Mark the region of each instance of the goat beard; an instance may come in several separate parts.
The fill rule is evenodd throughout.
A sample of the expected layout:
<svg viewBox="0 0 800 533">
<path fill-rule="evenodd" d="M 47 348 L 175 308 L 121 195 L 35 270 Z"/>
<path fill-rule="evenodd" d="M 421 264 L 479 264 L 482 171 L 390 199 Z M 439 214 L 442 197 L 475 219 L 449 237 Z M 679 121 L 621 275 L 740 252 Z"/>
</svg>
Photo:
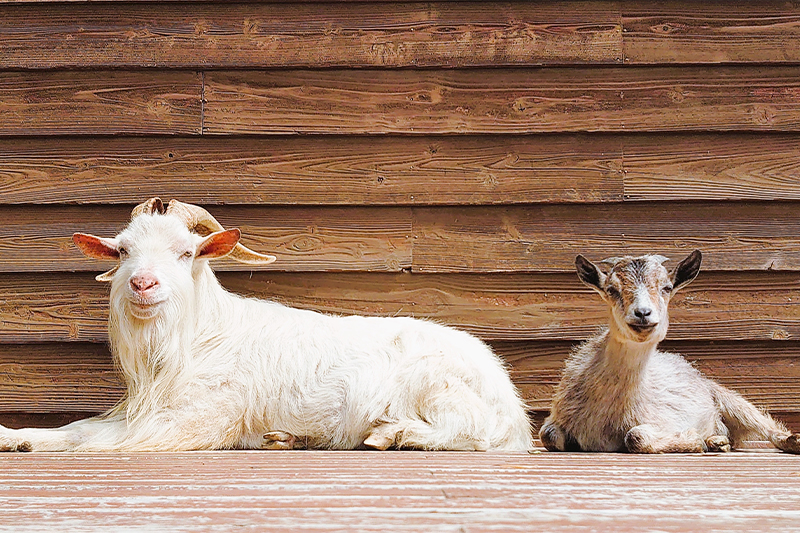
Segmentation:
<svg viewBox="0 0 800 533">
<path fill-rule="evenodd" d="M 181 298 L 181 293 L 177 291 L 161 304 L 156 315 L 148 319 L 140 319 L 130 314 L 123 295 L 116 294 L 112 285 L 109 321 L 109 335 L 115 362 L 123 376 L 127 389 L 123 402 L 129 423 L 133 423 L 149 412 L 169 405 L 180 381 L 186 380 L 185 370 L 190 367 L 192 341 L 195 327 L 193 298 Z"/>
</svg>

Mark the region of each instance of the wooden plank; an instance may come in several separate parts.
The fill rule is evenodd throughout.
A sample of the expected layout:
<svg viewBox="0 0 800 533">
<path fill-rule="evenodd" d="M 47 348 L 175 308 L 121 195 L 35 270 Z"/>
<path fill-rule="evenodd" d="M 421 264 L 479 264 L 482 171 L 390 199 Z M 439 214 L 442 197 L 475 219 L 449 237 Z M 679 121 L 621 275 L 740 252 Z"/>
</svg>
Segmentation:
<svg viewBox="0 0 800 533">
<path fill-rule="evenodd" d="M 753 2 L 744 0 L 706 1 L 700 3 L 684 0 L 661 2 L 646 2 L 627 0 L 621 4 L 624 38 L 625 62 L 632 64 L 756 62 L 797 63 L 800 59 L 800 3 L 793 1 L 765 1 Z"/>
<path fill-rule="evenodd" d="M 617 531 L 792 531 L 800 517 L 797 503 L 800 493 L 797 475 L 800 459 L 786 454 L 758 452 L 641 456 L 609 454 L 415 452 L 323 451 L 268 452 L 228 451 L 223 452 L 76 454 L 5 454 L 0 457 L 0 482 L 11 505 L 0 507 L 0 519 L 14 529 L 31 524 L 46 530 L 100 530 L 111 524 L 120 529 L 195 532 L 237 527 L 273 532 L 295 529 L 317 531 L 486 531 L 529 532 L 533 529 L 582 533 L 606 529 L 610 523 Z"/>
<path fill-rule="evenodd" d="M 252 270 L 261 268 L 297 271 L 332 270 L 399 271 L 411 265 L 411 214 L 409 208 L 327 208 L 228 206 L 210 209 L 212 214 L 226 227 L 242 229 L 242 243 L 255 250 L 277 255 L 279 261 L 269 266 L 256 267 L 225 260 L 214 263 L 217 270 Z M 130 217 L 131 205 L 103 206 L 89 208 L 78 206 L 7 206 L 1 210 L 4 223 L 0 227 L 0 272 L 46 272 L 54 270 L 106 270 L 113 262 L 86 259 L 72 243 L 71 236 L 75 231 L 112 237 L 123 229 Z"/>
<path fill-rule="evenodd" d="M 105 134 L 200 134 L 202 81 L 199 73 L 186 72 L 130 71 L 78 71 L 58 72 L 5 72 L 0 79 L 0 135 Z"/>
<path fill-rule="evenodd" d="M 774 342 L 734 341 L 699 341 L 688 340 L 662 342 L 661 349 L 683 355 L 707 376 L 740 393 L 755 404 L 776 414 L 800 412 L 800 391 L 797 386 L 800 381 L 800 345 L 797 341 Z M 512 378 L 522 393 L 529 408 L 534 411 L 548 411 L 555 388 L 559 381 L 565 360 L 577 342 L 520 342 L 494 341 L 491 346 L 510 364 Z"/>
<path fill-rule="evenodd" d="M 800 137 L 794 134 L 730 133 L 671 133 L 667 134 L 513 135 L 405 137 L 317 136 L 258 138 L 251 137 L 163 138 L 0 138 L 0 204 L 80 203 L 85 204 L 136 204 L 147 194 L 202 204 L 422 205 L 609 202 L 623 199 L 628 200 L 800 200 Z"/>
<path fill-rule="evenodd" d="M 59 427 L 81 419 L 100 414 L 100 412 L 95 413 L 81 412 L 68 412 L 42 413 L 18 411 L 5 411 L 0 413 L 0 425 L 13 429 L 33 427 L 42 428 L 50 428 Z"/>
<path fill-rule="evenodd" d="M 575 135 L 546 136 L 370 137 L 281 137 L 266 139 L 246 137 L 220 138 L 26 138 L 0 139 L 0 204 L 89 203 L 137 204 L 146 196 L 156 195 L 199 204 L 240 204 L 283 205 L 288 204 L 349 205 L 468 204 L 620 201 L 622 197 L 622 141 L 615 137 Z"/>
<path fill-rule="evenodd" d="M 15 69 L 81 67 L 259 68 L 380 67 L 457 67 L 590 63 L 622 63 L 622 31 L 616 3 L 583 0 L 565 7 L 555 2 L 461 2 L 403 3 L 253 4 L 249 3 L 165 4 L 155 10 L 151 4 L 128 4 L 0 5 L 0 39 L 4 52 L 0 58 L 0 68 Z"/>
<path fill-rule="evenodd" d="M 606 309 L 598 297 L 579 283 L 576 276 L 568 274 L 448 275 L 337 273 L 223 272 L 218 275 L 224 287 L 236 293 L 275 300 L 292 306 L 330 313 L 375 316 L 411 316 L 430 319 L 462 328 L 488 340 L 581 340 L 590 336 L 607 323 Z M 670 340 L 790 340 L 800 338 L 800 282 L 795 274 L 782 272 L 704 272 L 692 285 L 677 294 L 671 305 Z M 52 274 L 45 276 L 33 274 L 7 274 L 0 276 L 0 343 L 87 342 L 106 342 L 108 285 L 96 282 L 91 274 Z"/>
<path fill-rule="evenodd" d="M 629 136 L 623 142 L 623 161 L 625 200 L 745 200 L 749 199 L 780 200 L 800 199 L 800 138 L 791 135 L 773 134 L 768 135 L 750 134 L 703 134 L 675 135 Z"/>
<path fill-rule="evenodd" d="M 51 343 L 53 344 L 0 345 L 0 425 L 4 420 L 20 419 L 24 411 L 43 418 L 37 423 L 46 423 L 44 415 L 61 413 L 65 416 L 90 416 L 110 409 L 123 395 L 124 387 L 114 368 L 107 345 L 87 343 Z M 796 341 L 778 342 L 688 341 L 676 342 L 666 343 L 660 348 L 682 354 L 711 378 L 739 392 L 760 407 L 775 413 L 800 413 L 800 364 L 800 344 Z M 563 362 L 576 342 L 566 341 L 494 341 L 491 346 L 509 364 L 512 378 L 532 411 L 547 411 L 563 368 Z M 54 423 L 63 423 L 62 417 L 55 417 Z"/>
<path fill-rule="evenodd" d="M 205 74 L 204 134 L 248 134 L 347 133 L 351 134 L 528 133 L 592 131 L 640 131 L 732 130 L 797 131 L 800 126 L 800 72 L 792 66 L 754 67 L 614 68 L 602 69 L 568 68 L 431 71 L 330 70 L 322 71 L 218 71 Z"/>
<path fill-rule="evenodd" d="M 594 261 L 613 256 L 658 253 L 678 260 L 697 247 L 704 252 L 704 268 L 711 270 L 796 270 L 800 264 L 800 219 L 797 204 L 786 202 L 727 203 L 723 202 L 673 203 L 654 203 L 604 204 L 579 206 L 555 205 L 492 207 L 414 208 L 414 231 L 413 270 L 419 272 L 565 271 L 573 271 L 575 256 L 580 253 Z"/>
<path fill-rule="evenodd" d="M 84 413 L 89 416 L 108 410 L 121 398 L 125 390 L 124 386 L 112 363 L 111 356 L 105 344 L 78 343 L 57 343 L 59 344 L 0 345 L 0 412 L 63 413 Z"/>
</svg>

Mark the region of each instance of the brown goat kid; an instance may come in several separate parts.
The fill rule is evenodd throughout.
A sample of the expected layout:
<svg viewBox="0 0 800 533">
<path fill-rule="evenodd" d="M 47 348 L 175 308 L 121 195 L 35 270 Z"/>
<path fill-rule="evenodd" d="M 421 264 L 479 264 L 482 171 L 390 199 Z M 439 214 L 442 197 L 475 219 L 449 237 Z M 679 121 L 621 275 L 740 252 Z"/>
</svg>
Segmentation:
<svg viewBox="0 0 800 533">
<path fill-rule="evenodd" d="M 553 451 L 624 452 L 645 453 L 727 451 L 754 437 L 768 440 L 779 449 L 792 453 L 800 453 L 800 434 L 792 434 L 780 423 L 758 409 L 738 394 L 705 377 L 679 355 L 657 350 L 658 343 L 665 338 L 668 327 L 668 304 L 673 293 L 689 283 L 698 275 L 702 254 L 696 249 L 669 274 L 662 264 L 667 258 L 655 255 L 617 258 L 604 261 L 605 271 L 580 255 L 576 259 L 576 267 L 581 281 L 598 292 L 609 307 L 611 318 L 608 329 L 578 346 L 567 361 L 561 381 L 556 391 L 550 415 L 540 430 L 540 438 L 547 449 Z"/>
</svg>

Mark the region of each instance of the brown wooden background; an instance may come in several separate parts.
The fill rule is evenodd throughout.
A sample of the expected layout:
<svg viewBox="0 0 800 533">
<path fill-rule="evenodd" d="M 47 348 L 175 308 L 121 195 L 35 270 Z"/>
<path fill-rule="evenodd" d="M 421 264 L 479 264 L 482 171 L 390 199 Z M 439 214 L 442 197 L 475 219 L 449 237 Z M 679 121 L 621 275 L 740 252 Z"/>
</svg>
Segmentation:
<svg viewBox="0 0 800 533">
<path fill-rule="evenodd" d="M 104 411 L 121 396 L 106 344 L 107 287 L 92 278 L 110 265 L 85 260 L 70 243 L 74 230 L 110 235 L 122 228 L 133 205 L 153 195 L 203 204 L 225 224 L 242 228 L 247 246 L 279 256 L 277 263 L 256 273 L 227 262 L 219 266 L 221 280 L 232 290 L 330 312 L 427 317 L 460 326 L 485 338 L 505 357 L 536 418 L 544 414 L 568 349 L 604 323 L 605 311 L 597 298 L 578 283 L 572 267 L 576 252 L 592 258 L 653 251 L 678 259 L 697 247 L 705 252 L 704 271 L 674 302 L 667 348 L 679 350 L 710 374 L 800 428 L 800 1 L 671 2 L 649 1 L 396 2 L 0 2 L 0 424 L 54 424 Z"/>
</svg>

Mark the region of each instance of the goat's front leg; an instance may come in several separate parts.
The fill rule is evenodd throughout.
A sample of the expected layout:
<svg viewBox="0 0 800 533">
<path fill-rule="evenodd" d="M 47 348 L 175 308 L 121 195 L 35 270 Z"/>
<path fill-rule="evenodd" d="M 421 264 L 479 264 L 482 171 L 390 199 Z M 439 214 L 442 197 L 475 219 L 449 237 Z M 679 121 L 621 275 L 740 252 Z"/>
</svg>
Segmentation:
<svg viewBox="0 0 800 533">
<path fill-rule="evenodd" d="M 0 451 L 10 452 L 17 451 L 44 451 L 49 452 L 89 450 L 104 450 L 113 449 L 114 445 L 124 437 L 126 424 L 124 419 L 93 417 L 68 424 L 59 428 L 32 428 L 10 429 L 0 425 Z"/>
<path fill-rule="evenodd" d="M 691 429 L 681 433 L 676 433 L 660 430 L 655 426 L 648 424 L 643 424 L 632 428 L 625 435 L 625 444 L 628 451 L 632 453 L 700 453 L 704 451 L 704 443 L 695 430 Z"/>
<path fill-rule="evenodd" d="M 281 431 L 271 431 L 263 434 L 263 441 L 261 445 L 261 449 L 270 450 L 286 450 L 299 449 L 303 448 L 294 435 Z"/>
<path fill-rule="evenodd" d="M 554 422 L 546 420 L 538 433 L 544 447 L 549 451 L 582 451 L 576 440 L 565 430 L 561 426 Z"/>
</svg>

